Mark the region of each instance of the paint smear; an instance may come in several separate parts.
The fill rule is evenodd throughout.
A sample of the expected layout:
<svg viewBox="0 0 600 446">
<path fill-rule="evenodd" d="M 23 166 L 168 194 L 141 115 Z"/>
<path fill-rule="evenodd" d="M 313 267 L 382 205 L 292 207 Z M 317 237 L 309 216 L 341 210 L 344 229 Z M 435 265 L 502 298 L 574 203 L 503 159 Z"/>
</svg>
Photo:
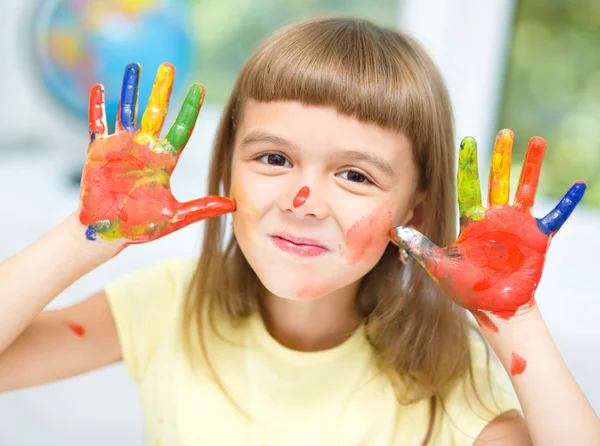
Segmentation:
<svg viewBox="0 0 600 446">
<path fill-rule="evenodd" d="M 473 312 L 477 310 L 485 310 L 504 319 L 509 319 L 522 307 L 530 303 L 540 281 L 548 245 L 548 237 L 539 231 L 535 217 L 508 206 L 487 209 L 485 219 L 478 221 L 471 221 L 461 228 L 461 232 L 455 244 L 443 250 L 444 255 L 438 260 L 434 266 L 429 268 L 446 293 L 462 306 Z"/>
<path fill-rule="evenodd" d="M 65 323 L 74 333 L 80 337 L 84 336 L 86 332 L 85 328 L 81 325 L 71 321 L 66 321 Z"/>
<path fill-rule="evenodd" d="M 473 314 L 476 320 L 480 327 L 489 329 L 490 330 L 497 333 L 499 332 L 499 330 L 497 326 L 489 317 L 489 316 L 481 311 L 474 311 Z"/>
<path fill-rule="evenodd" d="M 515 352 L 512 352 L 511 361 L 511 375 L 513 376 L 522 374 L 525 370 L 527 362 L 525 359 L 520 356 Z"/>
<path fill-rule="evenodd" d="M 88 227 L 85 235 L 91 240 L 97 236 L 105 240 L 130 239 L 139 243 L 156 239 L 197 221 L 230 212 L 235 209 L 235 204 L 228 198 L 216 196 L 206 197 L 184 203 L 177 202 L 170 189 L 170 177 L 178 158 L 170 153 L 156 153 L 147 146 L 135 143 L 135 133 L 125 132 L 111 137 L 97 139 L 89 148 L 87 161 L 82 175 L 81 190 L 80 222 Z"/>
<path fill-rule="evenodd" d="M 392 224 L 391 211 L 390 211 L 392 203 L 389 200 L 385 205 L 377 209 L 370 214 L 362 218 L 351 226 L 346 235 L 347 245 L 342 255 L 350 264 L 354 264 L 361 260 L 368 263 L 376 256 L 381 254 L 382 241 L 388 242 L 388 233 Z"/>
<path fill-rule="evenodd" d="M 499 131 L 496 137 L 492 158 L 492 166 L 490 171 L 489 192 L 488 200 L 490 207 L 507 205 L 509 198 L 510 168 L 512 157 L 512 148 L 514 140 L 514 133 L 508 129 L 504 129 Z"/>
<path fill-rule="evenodd" d="M 310 190 L 308 186 L 303 186 L 299 191 L 293 200 L 293 204 L 294 208 L 297 208 L 301 206 L 305 203 L 309 196 L 310 192 Z"/>
<path fill-rule="evenodd" d="M 89 133 L 90 141 L 94 141 L 98 136 L 103 137 L 106 133 L 106 118 L 104 112 L 104 91 L 102 85 L 97 84 L 92 87 L 90 94 L 89 111 L 88 110 L 89 122 Z"/>
</svg>

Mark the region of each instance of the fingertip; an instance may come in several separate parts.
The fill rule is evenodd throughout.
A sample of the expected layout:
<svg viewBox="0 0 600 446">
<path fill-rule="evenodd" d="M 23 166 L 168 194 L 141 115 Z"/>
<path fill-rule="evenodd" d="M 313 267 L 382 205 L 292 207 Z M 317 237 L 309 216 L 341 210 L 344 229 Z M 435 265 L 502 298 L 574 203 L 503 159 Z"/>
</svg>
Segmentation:
<svg viewBox="0 0 600 446">
<path fill-rule="evenodd" d="M 505 128 L 499 131 L 496 136 L 496 142 L 507 139 L 511 141 L 512 143 L 514 140 L 514 133 L 511 129 Z"/>
<path fill-rule="evenodd" d="M 577 202 L 581 200 L 585 192 L 587 187 L 586 183 L 580 180 L 574 182 L 569 191 L 569 195 L 571 196 L 572 200 Z"/>
<path fill-rule="evenodd" d="M 204 97 L 205 89 L 203 85 L 198 83 L 194 83 L 190 88 L 190 89 L 188 93 L 188 97 L 195 102 L 196 102 L 201 105 L 203 101 Z"/>
<path fill-rule="evenodd" d="M 90 97 L 92 98 L 96 98 L 104 93 L 104 88 L 102 84 L 95 84 L 91 87 L 90 92 Z"/>
<path fill-rule="evenodd" d="M 136 76 L 140 74 L 142 70 L 142 65 L 136 62 L 131 62 L 126 65 L 125 72 L 126 75 L 134 75 Z"/>
<path fill-rule="evenodd" d="M 539 150 L 543 150 L 546 146 L 546 142 L 545 141 L 542 137 L 538 136 L 533 136 L 529 141 L 528 145 L 533 148 L 535 148 Z"/>
<path fill-rule="evenodd" d="M 176 71 L 175 66 L 168 62 L 164 62 L 159 66 L 158 73 L 160 75 L 165 75 L 170 74 L 174 76 L 174 75 Z"/>
<path fill-rule="evenodd" d="M 463 138 L 460 145 L 460 149 L 468 149 L 477 148 L 477 143 L 474 137 L 470 136 L 468 136 Z"/>
</svg>

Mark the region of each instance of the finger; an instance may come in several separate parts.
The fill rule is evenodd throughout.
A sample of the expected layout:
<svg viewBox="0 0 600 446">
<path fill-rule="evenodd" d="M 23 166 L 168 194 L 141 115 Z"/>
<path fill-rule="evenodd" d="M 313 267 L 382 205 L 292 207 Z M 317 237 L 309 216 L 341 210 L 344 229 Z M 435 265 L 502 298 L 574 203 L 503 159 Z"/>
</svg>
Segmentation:
<svg viewBox="0 0 600 446">
<path fill-rule="evenodd" d="M 559 230 L 571 214 L 584 195 L 586 187 L 585 183 L 577 181 L 579 182 L 574 183 L 554 209 L 541 219 L 537 219 L 538 227 L 543 234 L 550 235 Z"/>
<path fill-rule="evenodd" d="M 546 145 L 544 139 L 537 137 L 533 137 L 529 141 L 524 163 L 521 173 L 515 199 L 515 206 L 518 208 L 529 209 L 533 206 L 538 185 L 539 178 Z"/>
<path fill-rule="evenodd" d="M 126 131 L 130 132 L 134 131 L 136 123 L 139 81 L 141 72 L 141 65 L 137 63 L 129 63 L 125 69 L 122 86 L 117 115 L 116 129 L 116 133 L 121 133 Z"/>
<path fill-rule="evenodd" d="M 465 216 L 475 220 L 479 220 L 483 217 L 484 211 L 481 201 L 481 192 L 479 179 L 477 155 L 477 145 L 475 139 L 471 137 L 466 137 L 461 142 L 459 154 L 458 181 L 458 202 L 461 217 Z"/>
<path fill-rule="evenodd" d="M 176 230 L 201 220 L 214 217 L 228 213 L 233 212 L 236 207 L 235 202 L 228 198 L 219 196 L 210 196 L 184 203 L 180 203 L 171 224 L 171 230 Z"/>
<path fill-rule="evenodd" d="M 172 64 L 164 63 L 159 67 L 147 107 L 142 118 L 140 129 L 140 136 L 143 141 L 139 142 L 146 142 L 157 139 L 164 123 L 164 120 L 168 110 L 168 104 L 170 97 L 175 74 L 175 69 Z"/>
<path fill-rule="evenodd" d="M 443 255 L 442 249 L 437 246 L 421 233 L 409 227 L 400 226 L 391 230 L 389 235 L 393 242 L 413 256 L 414 258 L 432 274 L 439 263 L 442 259 Z"/>
<path fill-rule="evenodd" d="M 165 143 L 169 149 L 173 154 L 179 154 L 181 150 L 185 147 L 188 142 L 196 122 L 204 97 L 204 87 L 199 84 L 194 84 L 190 89 L 178 114 L 174 123 L 166 136 Z"/>
<path fill-rule="evenodd" d="M 507 204 L 509 199 L 510 179 L 510 169 L 512 153 L 512 147 L 514 139 L 514 135 L 512 131 L 508 129 L 502 129 L 496 136 L 492 159 L 490 174 L 488 205 L 489 207 L 502 206 Z"/>
<path fill-rule="evenodd" d="M 96 84 L 91 88 L 88 114 L 89 122 L 89 143 L 93 142 L 96 138 L 103 138 L 107 136 L 107 130 L 105 108 L 104 87 L 100 84 Z"/>
</svg>

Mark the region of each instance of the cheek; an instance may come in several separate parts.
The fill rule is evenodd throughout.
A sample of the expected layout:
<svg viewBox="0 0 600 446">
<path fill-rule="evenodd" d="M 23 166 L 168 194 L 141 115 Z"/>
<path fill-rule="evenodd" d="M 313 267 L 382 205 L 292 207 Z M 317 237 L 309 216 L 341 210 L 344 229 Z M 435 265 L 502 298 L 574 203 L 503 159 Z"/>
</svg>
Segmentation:
<svg viewBox="0 0 600 446">
<path fill-rule="evenodd" d="M 389 241 L 388 233 L 392 225 L 392 212 L 393 204 L 391 200 L 388 200 L 368 214 L 364 216 L 350 226 L 346 234 L 346 246 L 342 253 L 342 258 L 352 265 L 361 262 L 368 264 L 373 264 L 378 261 Z"/>
<path fill-rule="evenodd" d="M 254 205 L 247 190 L 241 186 L 241 182 L 236 182 L 232 183 L 231 194 L 231 198 L 236 204 L 236 210 L 232 215 L 233 226 L 235 235 L 238 241 L 248 241 L 253 243 L 257 242 L 254 229 L 258 224 L 260 217 L 260 211 L 258 207 Z"/>
</svg>

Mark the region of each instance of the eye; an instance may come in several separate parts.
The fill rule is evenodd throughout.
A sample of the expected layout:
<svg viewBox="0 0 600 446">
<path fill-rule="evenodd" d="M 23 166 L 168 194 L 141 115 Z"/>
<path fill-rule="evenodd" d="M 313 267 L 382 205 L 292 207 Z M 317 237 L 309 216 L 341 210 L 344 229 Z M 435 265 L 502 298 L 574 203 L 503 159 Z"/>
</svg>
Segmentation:
<svg viewBox="0 0 600 446">
<path fill-rule="evenodd" d="M 349 181 L 359 183 L 369 184 L 373 184 L 367 177 L 359 172 L 352 170 L 347 170 L 340 173 L 341 177 L 348 180 Z"/>
<path fill-rule="evenodd" d="M 291 163 L 283 156 L 279 154 L 275 153 L 268 153 L 255 158 L 258 160 L 266 164 L 281 167 L 292 167 Z"/>
</svg>

